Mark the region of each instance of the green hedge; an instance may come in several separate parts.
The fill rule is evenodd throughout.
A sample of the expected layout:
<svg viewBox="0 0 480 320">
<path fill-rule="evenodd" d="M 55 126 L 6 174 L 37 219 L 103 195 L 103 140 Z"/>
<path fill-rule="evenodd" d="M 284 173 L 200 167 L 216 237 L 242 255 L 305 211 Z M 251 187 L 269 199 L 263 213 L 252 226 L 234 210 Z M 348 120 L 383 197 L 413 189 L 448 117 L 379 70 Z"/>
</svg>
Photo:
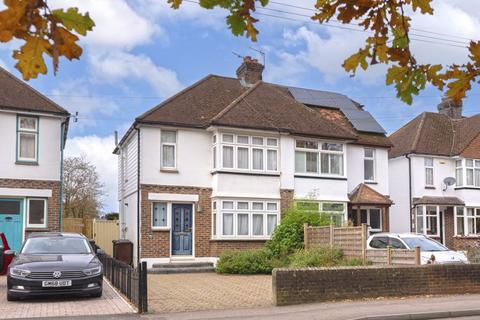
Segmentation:
<svg viewBox="0 0 480 320">
<path fill-rule="evenodd" d="M 237 251 L 231 252 L 227 252 L 222 255 L 218 261 L 216 267 L 216 272 L 220 273 L 237 274 L 270 274 L 272 270 L 271 259 L 271 254 L 266 250 L 262 249 L 260 250 Z"/>
</svg>

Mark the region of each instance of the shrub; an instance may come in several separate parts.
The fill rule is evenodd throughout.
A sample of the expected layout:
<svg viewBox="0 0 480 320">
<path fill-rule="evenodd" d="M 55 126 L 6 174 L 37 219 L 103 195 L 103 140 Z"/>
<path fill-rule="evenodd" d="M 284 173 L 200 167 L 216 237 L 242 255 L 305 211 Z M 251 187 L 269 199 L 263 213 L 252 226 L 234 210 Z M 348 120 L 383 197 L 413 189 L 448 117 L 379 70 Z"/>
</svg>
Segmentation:
<svg viewBox="0 0 480 320">
<path fill-rule="evenodd" d="M 307 211 L 294 208 L 290 208 L 273 233 L 271 240 L 268 241 L 266 245 L 267 249 L 275 256 L 285 256 L 294 252 L 299 249 L 303 248 L 304 236 L 304 224 L 307 223 L 311 226 L 327 226 L 331 224 L 330 217 L 324 214 L 320 214 L 317 212 Z"/>
<path fill-rule="evenodd" d="M 325 247 L 321 247 L 316 249 L 306 250 L 300 249 L 292 255 L 291 260 L 290 267 L 294 268 L 317 267 L 328 267 L 337 266 L 343 263 L 343 255 L 340 249 Z"/>
<path fill-rule="evenodd" d="M 216 273 L 241 274 L 271 274 L 272 268 L 270 260 L 271 256 L 267 250 L 261 249 L 262 250 L 233 251 L 224 253 L 219 259 L 216 266 Z"/>
</svg>

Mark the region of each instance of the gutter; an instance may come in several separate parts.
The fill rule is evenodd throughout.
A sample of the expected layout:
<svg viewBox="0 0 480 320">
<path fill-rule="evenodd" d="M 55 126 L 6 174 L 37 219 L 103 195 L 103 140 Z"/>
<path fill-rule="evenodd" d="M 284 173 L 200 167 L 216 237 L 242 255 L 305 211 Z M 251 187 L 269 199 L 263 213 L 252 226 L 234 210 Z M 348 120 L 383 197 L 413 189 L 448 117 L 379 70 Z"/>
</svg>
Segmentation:
<svg viewBox="0 0 480 320">
<path fill-rule="evenodd" d="M 412 191 L 412 177 L 411 179 L 412 168 L 410 154 L 406 154 L 405 156 L 408 160 L 408 164 L 409 170 L 408 169 L 409 188 L 409 203 L 410 217 L 409 222 L 410 220 L 410 229 L 411 233 L 413 231 L 412 216 L 413 209 L 412 204 L 413 206 Z"/>
<path fill-rule="evenodd" d="M 140 130 L 136 125 L 133 127 L 135 131 L 136 129 L 137 135 L 137 263 L 140 263 L 140 242 L 141 236 L 140 238 L 141 226 L 141 205 L 140 198 L 141 194 L 140 187 L 140 141 L 141 143 L 140 136 Z"/>
</svg>

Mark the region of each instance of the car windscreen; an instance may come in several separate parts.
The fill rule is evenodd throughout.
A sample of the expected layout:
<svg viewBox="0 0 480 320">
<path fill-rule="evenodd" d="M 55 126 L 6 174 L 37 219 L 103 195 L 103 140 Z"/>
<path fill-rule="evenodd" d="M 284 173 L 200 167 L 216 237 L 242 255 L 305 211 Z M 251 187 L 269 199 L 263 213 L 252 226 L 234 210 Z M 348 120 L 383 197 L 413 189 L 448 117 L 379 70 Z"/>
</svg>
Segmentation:
<svg viewBox="0 0 480 320">
<path fill-rule="evenodd" d="M 50 238 L 47 237 L 43 238 L 31 238 L 27 240 L 24 246 L 21 251 L 22 254 L 91 254 L 92 252 L 88 242 L 84 239 L 80 238 L 58 237 L 54 237 Z"/>
<path fill-rule="evenodd" d="M 420 247 L 422 252 L 423 251 L 448 251 L 448 249 L 442 245 L 437 242 L 432 240 L 425 237 L 402 237 L 402 240 L 407 244 L 409 248 L 413 249 L 416 247 Z"/>
</svg>

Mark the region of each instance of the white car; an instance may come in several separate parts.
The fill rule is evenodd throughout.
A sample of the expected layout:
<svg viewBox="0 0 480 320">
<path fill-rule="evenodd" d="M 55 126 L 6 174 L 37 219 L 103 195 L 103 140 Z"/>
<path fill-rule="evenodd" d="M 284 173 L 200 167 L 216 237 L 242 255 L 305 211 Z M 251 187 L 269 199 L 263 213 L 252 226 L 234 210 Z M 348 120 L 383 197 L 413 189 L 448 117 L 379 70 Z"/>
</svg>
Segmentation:
<svg viewBox="0 0 480 320">
<path fill-rule="evenodd" d="M 468 259 L 464 253 L 451 250 L 440 243 L 424 235 L 418 234 L 404 234 L 382 233 L 378 233 L 370 236 L 367 240 L 367 249 L 386 249 L 388 245 L 393 249 L 415 249 L 416 247 L 420 247 L 421 253 L 421 264 L 435 263 L 438 264 L 461 263 L 468 263 Z"/>
</svg>

